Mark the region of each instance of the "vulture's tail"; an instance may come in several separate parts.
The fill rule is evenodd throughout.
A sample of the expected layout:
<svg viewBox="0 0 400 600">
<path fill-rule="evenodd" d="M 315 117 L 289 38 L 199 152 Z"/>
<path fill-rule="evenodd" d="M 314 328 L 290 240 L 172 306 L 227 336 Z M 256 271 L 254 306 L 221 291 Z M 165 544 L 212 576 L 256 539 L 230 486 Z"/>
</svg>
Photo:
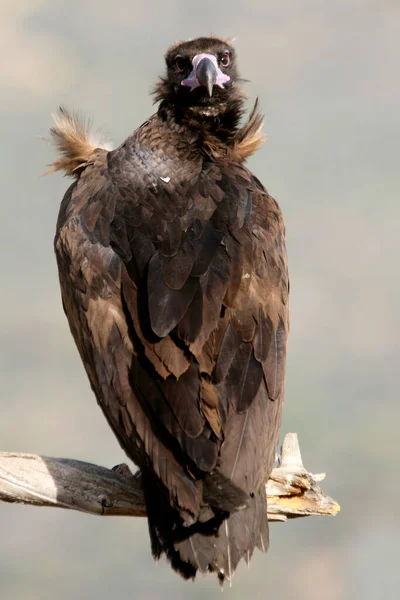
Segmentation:
<svg viewBox="0 0 400 600">
<path fill-rule="evenodd" d="M 255 497 L 250 500 L 249 505 L 246 509 L 232 513 L 220 525 L 217 536 L 203 535 L 197 532 L 178 546 L 181 559 L 197 565 L 198 570 L 204 573 L 208 571 L 216 573 L 221 584 L 226 580 L 231 584 L 232 578 L 239 563 L 243 558 L 248 564 L 256 547 L 266 553 L 269 543 L 269 537 L 266 504 L 265 487 Z"/>
<path fill-rule="evenodd" d="M 106 150 L 110 149 L 104 141 L 101 135 L 93 137 L 90 132 L 92 124 L 77 113 L 71 113 L 61 106 L 53 116 L 53 125 L 50 131 L 53 143 L 54 143 L 58 152 L 59 156 L 54 162 L 50 164 L 46 174 L 60 170 L 64 171 L 67 176 L 73 176 L 80 172 L 78 171 L 92 160 L 96 151 L 100 148 Z"/>
<path fill-rule="evenodd" d="M 144 485 L 144 490 L 151 489 L 151 495 L 146 498 L 147 514 L 153 555 L 156 560 L 165 554 L 174 569 L 185 579 L 195 578 L 197 571 L 204 573 L 215 572 L 221 584 L 226 580 L 230 582 L 238 564 L 243 557 L 248 564 L 256 546 L 263 551 L 267 550 L 269 541 L 266 503 L 265 486 L 253 497 L 249 497 L 217 471 L 213 473 L 214 481 L 204 480 L 203 506 L 198 520 L 192 523 L 184 523 L 178 512 L 171 507 L 168 494 L 160 489 L 154 494 L 154 481 L 149 485 Z M 218 504 L 219 508 L 210 508 Z"/>
<path fill-rule="evenodd" d="M 273 466 L 280 427 L 271 427 L 271 423 L 280 424 L 280 411 L 278 403 L 270 403 L 266 385 L 262 384 L 248 411 L 240 414 L 231 411 L 225 426 L 225 439 L 222 445 L 217 469 L 202 480 L 203 490 L 200 514 L 193 525 L 187 519 L 185 524 L 178 510 L 171 507 L 168 494 L 165 488 L 165 495 L 154 493 L 154 485 L 143 486 L 152 496 L 146 500 L 153 555 L 157 558 L 164 552 L 174 568 L 186 579 L 195 577 L 197 571 L 215 573 L 222 584 L 226 578 L 230 583 L 239 562 L 243 559 L 248 563 L 256 547 L 263 551 L 268 549 L 269 539 L 265 483 L 268 479 Z M 271 410 L 267 412 L 268 402 Z"/>
</svg>

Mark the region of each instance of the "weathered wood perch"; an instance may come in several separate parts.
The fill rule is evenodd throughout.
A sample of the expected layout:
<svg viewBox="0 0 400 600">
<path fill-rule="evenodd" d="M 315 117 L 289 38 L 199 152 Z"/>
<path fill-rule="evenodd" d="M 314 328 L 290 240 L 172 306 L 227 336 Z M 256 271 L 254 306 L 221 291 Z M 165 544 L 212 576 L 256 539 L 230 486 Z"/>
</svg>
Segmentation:
<svg viewBox="0 0 400 600">
<path fill-rule="evenodd" d="M 72 459 L 50 458 L 20 453 L 0 453 L 0 499 L 6 502 L 65 508 L 98 515 L 111 516 L 146 516 L 140 475 L 132 475 L 127 466 L 119 465 L 117 471 Z M 297 434 L 288 433 L 285 437 L 278 460 L 278 466 L 274 468 L 266 487 L 268 503 L 268 518 L 272 521 L 285 521 L 290 518 L 314 515 L 336 515 L 341 506 L 321 491 L 317 483 L 324 479 L 325 474 L 313 475 L 303 467 Z"/>
</svg>

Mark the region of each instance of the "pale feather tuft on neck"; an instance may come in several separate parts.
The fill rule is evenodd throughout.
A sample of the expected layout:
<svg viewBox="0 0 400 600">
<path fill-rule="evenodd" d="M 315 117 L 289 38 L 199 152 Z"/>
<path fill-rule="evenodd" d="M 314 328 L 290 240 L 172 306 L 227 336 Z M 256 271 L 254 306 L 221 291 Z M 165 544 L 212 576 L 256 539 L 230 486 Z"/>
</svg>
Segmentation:
<svg viewBox="0 0 400 600">
<path fill-rule="evenodd" d="M 264 141 L 266 136 L 262 131 L 263 123 L 263 115 L 258 110 L 258 99 L 257 99 L 247 122 L 240 129 L 235 136 L 232 151 L 232 159 L 238 162 L 243 162 L 250 156 L 256 152 Z"/>
<path fill-rule="evenodd" d="M 83 168 L 95 158 L 96 151 L 100 149 L 107 150 L 111 150 L 111 146 L 106 143 L 103 136 L 98 134 L 94 136 L 91 132 L 91 123 L 87 120 L 77 113 L 71 113 L 61 105 L 56 113 L 53 114 L 53 125 L 50 131 L 52 140 L 58 152 L 58 158 L 50 164 L 47 174 L 57 171 L 64 171 L 67 176 L 78 176 L 82 168 Z"/>
</svg>

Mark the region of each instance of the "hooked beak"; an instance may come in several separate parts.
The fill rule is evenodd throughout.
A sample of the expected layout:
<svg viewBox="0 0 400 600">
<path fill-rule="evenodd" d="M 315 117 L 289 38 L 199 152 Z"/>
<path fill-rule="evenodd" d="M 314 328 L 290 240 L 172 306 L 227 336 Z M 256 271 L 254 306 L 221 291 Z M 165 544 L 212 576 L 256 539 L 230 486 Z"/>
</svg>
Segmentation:
<svg viewBox="0 0 400 600">
<path fill-rule="evenodd" d="M 210 97 L 212 97 L 214 85 L 223 88 L 225 83 L 229 81 L 230 77 L 221 71 L 219 67 L 215 56 L 211 54 L 201 54 L 195 56 L 192 61 L 193 69 L 189 76 L 181 82 L 181 85 L 190 87 L 190 91 L 192 91 L 198 87 L 202 86 L 205 87 Z"/>
<path fill-rule="evenodd" d="M 211 97 L 213 93 L 213 87 L 216 82 L 217 78 L 217 70 L 213 62 L 209 58 L 205 57 L 199 63 L 197 67 L 196 72 L 197 79 L 200 85 L 204 86 L 207 90 L 209 96 Z"/>
</svg>

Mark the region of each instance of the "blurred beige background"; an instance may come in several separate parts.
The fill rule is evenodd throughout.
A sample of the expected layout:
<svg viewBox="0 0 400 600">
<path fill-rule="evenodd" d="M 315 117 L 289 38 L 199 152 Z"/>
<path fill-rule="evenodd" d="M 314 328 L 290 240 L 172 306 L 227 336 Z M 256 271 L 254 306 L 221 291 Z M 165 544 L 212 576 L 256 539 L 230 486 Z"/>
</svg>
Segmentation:
<svg viewBox="0 0 400 600">
<path fill-rule="evenodd" d="M 52 243 L 58 206 L 69 182 L 59 176 L 40 177 L 54 153 L 38 136 L 48 134 L 51 112 L 60 104 L 81 109 L 118 144 L 153 112 L 150 89 L 163 68 L 163 54 L 173 40 L 211 33 L 236 38 L 242 76 L 252 81 L 245 87 L 252 99 L 259 95 L 269 140 L 249 165 L 280 203 L 285 213 L 292 288 L 292 322 L 283 431 L 298 431 L 305 464 L 312 472 L 327 471 L 324 489 L 342 504 L 340 516 L 273 525 L 269 555 L 256 554 L 248 571 L 243 565 L 224 594 L 233 599 L 368 600 L 399 598 L 400 521 L 398 517 L 399 482 L 399 202 L 400 4 L 395 0 L 219 1 L 120 1 L 2 0 L 0 10 L 0 167 L 1 261 L 0 362 L 1 394 L 0 449 L 78 458 L 111 466 L 125 459 L 94 400 L 62 312 Z M 163 562 L 154 567 L 144 519 L 102 519 L 73 513 L 0 504 L 0 599 L 25 600 L 222 598 L 213 577 L 184 584 Z"/>
</svg>

